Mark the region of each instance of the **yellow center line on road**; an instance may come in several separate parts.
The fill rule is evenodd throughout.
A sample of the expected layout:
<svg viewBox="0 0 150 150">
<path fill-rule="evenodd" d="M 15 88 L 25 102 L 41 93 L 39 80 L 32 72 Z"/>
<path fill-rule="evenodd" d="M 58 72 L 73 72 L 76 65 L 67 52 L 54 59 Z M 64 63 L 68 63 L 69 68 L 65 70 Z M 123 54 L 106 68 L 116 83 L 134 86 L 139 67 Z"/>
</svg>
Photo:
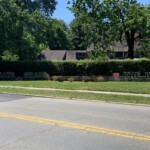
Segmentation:
<svg viewBox="0 0 150 150">
<path fill-rule="evenodd" d="M 94 132 L 104 134 L 116 136 L 126 138 L 137 140 L 146 141 L 150 141 L 150 136 L 141 134 L 139 134 L 131 132 L 125 132 L 125 131 L 109 129 L 105 128 L 90 126 L 86 125 L 82 125 L 74 123 L 60 121 L 47 119 L 43 118 L 34 117 L 22 115 L 14 114 L 12 114 L 0 112 L 0 117 L 9 118 L 11 118 L 21 120 L 33 122 L 45 124 L 49 124 L 53 125 L 52 124 L 65 127 L 76 129 L 92 132 Z"/>
</svg>

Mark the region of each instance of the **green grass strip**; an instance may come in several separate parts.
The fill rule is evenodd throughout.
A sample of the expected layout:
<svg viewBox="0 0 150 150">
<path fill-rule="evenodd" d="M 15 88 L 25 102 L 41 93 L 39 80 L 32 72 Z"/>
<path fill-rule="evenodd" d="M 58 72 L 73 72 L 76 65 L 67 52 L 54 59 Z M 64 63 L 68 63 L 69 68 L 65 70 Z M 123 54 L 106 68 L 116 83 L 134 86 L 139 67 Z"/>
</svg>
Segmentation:
<svg viewBox="0 0 150 150">
<path fill-rule="evenodd" d="M 0 81 L 0 85 L 11 86 L 17 86 L 32 87 L 49 88 L 70 89 L 68 90 L 84 90 L 101 91 L 118 92 L 132 93 L 145 94 L 150 94 L 150 82 L 66 82 L 48 81 Z"/>
<path fill-rule="evenodd" d="M 117 95 L 103 94 L 87 93 L 73 92 L 55 91 L 50 91 L 36 90 L 20 89 L 4 88 L 0 88 L 0 93 L 18 94 L 32 95 L 47 96 L 59 97 L 66 98 L 74 99 L 72 98 L 79 99 L 96 100 L 110 102 L 121 102 L 126 103 L 143 104 L 150 104 L 150 98 L 148 97 L 129 96 Z"/>
</svg>

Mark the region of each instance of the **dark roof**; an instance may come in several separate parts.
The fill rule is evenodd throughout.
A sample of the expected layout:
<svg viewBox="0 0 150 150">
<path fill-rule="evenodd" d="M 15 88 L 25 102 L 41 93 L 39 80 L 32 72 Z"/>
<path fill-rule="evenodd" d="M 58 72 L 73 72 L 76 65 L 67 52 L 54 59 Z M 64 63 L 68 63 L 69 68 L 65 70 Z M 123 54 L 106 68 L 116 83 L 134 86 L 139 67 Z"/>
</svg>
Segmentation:
<svg viewBox="0 0 150 150">
<path fill-rule="evenodd" d="M 113 46 L 112 47 L 114 48 L 115 52 L 128 52 L 128 46 L 124 44 L 120 43 L 122 42 L 118 42 Z M 139 47 L 137 42 L 135 42 L 134 47 L 135 52 Z"/>
<path fill-rule="evenodd" d="M 128 52 L 128 46 L 127 45 L 123 43 L 123 44 L 119 41 L 117 42 L 113 45 L 110 47 L 113 48 L 115 52 Z M 93 50 L 94 50 L 94 46 L 92 43 L 91 46 L 88 47 L 87 50 L 89 52 Z M 139 43 L 135 42 L 134 47 L 135 51 L 139 48 L 138 44 Z"/>
<path fill-rule="evenodd" d="M 43 52 L 42 50 L 42 54 L 45 60 L 64 60 L 66 55 L 66 50 L 44 50 Z"/>
<path fill-rule="evenodd" d="M 71 51 L 67 51 L 66 58 L 66 60 L 76 60 L 76 51 L 74 50 L 69 50 Z"/>
<path fill-rule="evenodd" d="M 86 53 L 86 50 L 68 50 L 66 56 L 66 60 L 76 60 L 77 58 L 76 54 L 79 53 Z"/>
<path fill-rule="evenodd" d="M 116 52 L 128 52 L 128 46 L 121 44 L 121 42 L 117 42 L 114 46 L 110 47 L 115 49 L 113 50 Z"/>
<path fill-rule="evenodd" d="M 76 60 L 77 58 L 77 53 L 86 53 L 86 50 L 43 50 L 41 55 L 42 57 L 42 59 L 47 60 Z"/>
</svg>

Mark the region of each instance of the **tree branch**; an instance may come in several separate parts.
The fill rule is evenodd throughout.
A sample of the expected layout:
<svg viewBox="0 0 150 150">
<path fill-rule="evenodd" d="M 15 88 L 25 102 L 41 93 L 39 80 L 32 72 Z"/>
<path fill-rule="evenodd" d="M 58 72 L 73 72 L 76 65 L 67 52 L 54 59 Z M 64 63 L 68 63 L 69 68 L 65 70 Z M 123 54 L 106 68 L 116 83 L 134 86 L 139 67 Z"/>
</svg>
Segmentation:
<svg viewBox="0 0 150 150">
<path fill-rule="evenodd" d="M 133 39 L 135 40 L 142 37 L 140 33 L 138 33 L 140 34 Z"/>
</svg>

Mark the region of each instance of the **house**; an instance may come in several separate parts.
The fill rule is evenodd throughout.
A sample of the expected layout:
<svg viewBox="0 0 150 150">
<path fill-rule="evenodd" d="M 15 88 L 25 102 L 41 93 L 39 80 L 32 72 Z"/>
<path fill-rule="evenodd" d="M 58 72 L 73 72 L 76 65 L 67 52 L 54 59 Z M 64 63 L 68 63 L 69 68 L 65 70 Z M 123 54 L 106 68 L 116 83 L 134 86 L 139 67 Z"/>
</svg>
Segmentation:
<svg viewBox="0 0 150 150">
<path fill-rule="evenodd" d="M 87 58 L 87 54 L 86 50 L 43 50 L 41 54 L 38 58 L 40 60 L 78 60 Z"/>
<path fill-rule="evenodd" d="M 66 50 L 43 50 L 40 56 L 39 57 L 40 60 L 66 60 Z"/>
<path fill-rule="evenodd" d="M 128 46 L 124 44 L 123 44 L 120 42 L 116 42 L 116 44 L 114 44 L 114 45 L 110 47 L 113 51 L 113 52 L 108 55 L 111 59 L 124 59 L 128 57 Z M 134 58 L 140 58 L 141 57 L 141 53 L 138 49 L 139 47 L 137 43 L 135 43 L 134 48 L 135 49 L 134 52 Z M 93 50 L 94 50 L 94 45 L 92 44 L 87 48 L 87 52 L 89 52 Z"/>
<path fill-rule="evenodd" d="M 113 58 L 118 59 L 124 59 L 128 57 L 128 46 L 123 44 L 119 42 L 117 42 L 114 46 L 110 47 L 114 49 L 113 56 Z M 138 44 L 135 44 L 134 50 L 135 48 L 134 53 L 134 58 L 139 58 L 141 55 L 140 51 L 138 51 L 138 47 L 139 49 Z"/>
<path fill-rule="evenodd" d="M 86 49 L 88 50 L 43 50 L 41 54 L 38 58 L 40 60 L 77 60 L 86 59 L 88 57 L 88 53 L 93 50 L 94 50 L 94 48 L 93 43 L 91 46 Z M 123 59 L 127 58 L 128 54 L 128 46 L 123 44 L 119 42 L 118 42 L 114 45 L 110 47 L 115 50 L 113 52 L 109 54 L 109 57 L 112 59 Z M 138 49 L 138 44 L 135 44 L 134 58 L 139 58 L 141 55 L 140 51 L 136 50 Z"/>
</svg>

